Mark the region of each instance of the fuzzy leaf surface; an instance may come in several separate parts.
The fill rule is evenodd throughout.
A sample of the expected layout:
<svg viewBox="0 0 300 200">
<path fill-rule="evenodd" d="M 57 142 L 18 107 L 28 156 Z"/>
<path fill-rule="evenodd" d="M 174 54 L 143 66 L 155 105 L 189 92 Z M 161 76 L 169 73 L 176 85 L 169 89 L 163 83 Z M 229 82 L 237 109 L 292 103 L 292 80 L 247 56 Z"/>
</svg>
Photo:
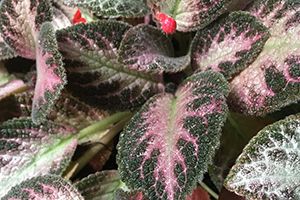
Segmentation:
<svg viewBox="0 0 300 200">
<path fill-rule="evenodd" d="M 2 36 L 0 34 L 0 60 L 4 60 L 9 59 L 16 57 L 16 55 L 12 49 L 6 44 Z"/>
<path fill-rule="evenodd" d="M 271 36 L 266 42 L 262 51 L 254 62 L 231 81 L 231 91 L 229 97 L 230 106 L 237 111 L 250 115 L 264 115 L 275 111 L 283 107 L 300 100 L 300 12 L 300 1 L 276 0 L 261 1 L 256 2 L 254 6 L 250 10 L 251 14 L 256 16 L 268 27 Z"/>
<path fill-rule="evenodd" d="M 66 83 L 66 77 L 65 70 L 63 67 L 62 57 L 59 51 L 58 52 L 58 47 L 53 26 L 50 22 L 45 22 L 42 26 L 38 38 L 39 42 L 36 49 L 37 79 L 35 87 L 33 102 L 32 111 L 32 118 L 35 123 L 40 123 L 44 121 L 54 105 L 54 104 L 59 97 L 63 88 Z"/>
<path fill-rule="evenodd" d="M 220 72 L 228 79 L 229 79 L 235 74 L 246 68 L 252 63 L 262 50 L 265 43 L 269 36 L 268 29 L 254 17 L 245 12 L 233 12 L 227 17 L 212 25 L 197 32 L 192 45 L 192 66 L 194 70 L 198 69 L 202 71 L 208 70 L 212 70 Z"/>
<path fill-rule="evenodd" d="M 232 0 L 162 0 L 164 1 L 156 0 L 149 0 L 149 4 L 152 9 L 165 13 L 175 19 L 177 24 L 177 31 L 187 32 L 194 31 L 200 29 L 204 27 L 213 21 L 218 17 L 225 12 L 228 6 Z"/>
<path fill-rule="evenodd" d="M 28 118 L 21 118 L 7 121 L 0 125 L 0 198 L 4 196 L 12 187 L 27 179 L 35 176 L 44 175 L 48 173 L 56 174 L 60 175 L 67 165 L 76 147 L 77 141 L 68 135 L 73 132 L 73 128 L 68 127 L 50 122 L 47 122 L 42 125 L 36 125 Z"/>
<path fill-rule="evenodd" d="M 118 152 L 117 161 L 121 178 L 130 189 L 139 190 L 144 191 L 146 196 L 151 200 L 160 199 L 167 199 L 171 200 L 184 199 L 189 192 L 193 189 L 206 171 L 209 164 L 219 143 L 221 128 L 226 118 L 227 109 L 226 98 L 229 89 L 226 81 L 222 75 L 216 72 L 208 71 L 191 76 L 180 86 L 175 95 L 162 93 L 151 98 L 133 118 L 126 128 L 121 134 L 118 146 Z"/>
<path fill-rule="evenodd" d="M 74 127 L 76 130 L 80 130 L 108 116 L 108 113 L 104 111 L 90 106 L 79 100 L 70 94 L 66 92 L 64 92 L 57 101 L 54 105 L 51 111 L 48 116 L 48 119 L 55 122 Z M 18 105 L 18 109 L 21 111 L 21 116 L 31 116 L 32 106 L 33 91 L 27 91 L 15 95 L 15 98 Z"/>
<path fill-rule="evenodd" d="M 95 174 L 90 175 L 87 177 L 76 183 L 75 186 L 85 199 L 92 200 L 112 200 L 114 199 L 115 191 L 125 184 L 120 180 L 120 177 L 117 170 L 109 170 L 111 171 L 106 171 L 98 172 Z"/>
<path fill-rule="evenodd" d="M 125 191 L 121 189 L 118 189 L 115 193 L 115 198 L 112 200 L 147 200 L 147 198 L 145 198 L 142 192 L 136 191 Z"/>
<path fill-rule="evenodd" d="M 169 38 L 158 29 L 152 26 L 146 25 L 140 25 L 132 28 L 126 33 L 121 43 L 119 50 L 119 61 L 126 65 L 128 68 L 133 69 L 137 71 L 153 72 L 155 73 L 170 72 L 170 73 L 184 70 L 190 63 L 190 55 L 175 58 L 173 46 Z"/>
<path fill-rule="evenodd" d="M 21 200 L 25 199 L 36 200 L 40 200 L 44 199 L 51 200 L 84 200 L 84 199 L 75 188 L 71 184 L 62 178 L 58 176 L 48 175 L 40 176 L 29 179 L 12 188 L 8 193 L 2 200 Z"/>
<path fill-rule="evenodd" d="M 127 18 L 140 17 L 145 16 L 149 11 L 145 0 L 65 0 L 66 5 L 71 6 L 76 6 L 90 9 L 93 12 L 98 16 L 109 17 L 117 18 L 118 17 L 129 17 Z"/>
<path fill-rule="evenodd" d="M 268 126 L 259 132 L 249 143 L 244 149 L 231 170 L 225 182 L 226 188 L 240 195 L 244 196 L 248 199 L 269 199 L 273 200 L 278 199 L 286 200 L 291 199 L 300 199 L 300 152 L 299 148 L 300 144 L 300 117 L 299 116 L 292 116 Z"/>
<path fill-rule="evenodd" d="M 24 0 L 20 1 L 16 0 L 3 0 L 1 4 L 0 11 L 0 29 L 2 36 L 4 40 L 7 44 L 16 54 L 25 58 L 31 59 L 35 59 L 35 55 L 36 53 L 35 49 L 36 45 L 36 38 L 41 26 L 44 22 L 52 20 L 52 12 L 49 0 Z"/>
<path fill-rule="evenodd" d="M 156 93 L 163 90 L 162 79 L 162 74 L 158 74 L 150 75 L 146 73 L 133 70 L 118 61 L 118 49 L 124 34 L 130 27 L 129 25 L 121 22 L 106 20 L 108 21 L 100 21 L 93 23 L 83 24 L 79 24 L 66 29 L 60 30 L 57 35 L 60 49 L 66 58 L 73 61 L 66 66 L 69 83 L 69 88 L 72 93 L 90 104 L 105 108 L 109 108 L 115 110 L 122 110 L 138 106 L 144 103 L 150 97 Z"/>
</svg>

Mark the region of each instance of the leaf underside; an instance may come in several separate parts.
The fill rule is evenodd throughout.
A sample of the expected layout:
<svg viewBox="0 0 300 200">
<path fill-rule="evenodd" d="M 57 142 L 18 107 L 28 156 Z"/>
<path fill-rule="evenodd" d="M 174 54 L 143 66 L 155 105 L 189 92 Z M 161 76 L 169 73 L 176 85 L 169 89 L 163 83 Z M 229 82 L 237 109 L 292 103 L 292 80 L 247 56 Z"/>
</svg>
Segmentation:
<svg viewBox="0 0 300 200">
<path fill-rule="evenodd" d="M 53 107 L 56 101 L 59 97 L 63 88 L 66 83 L 66 77 L 65 70 L 63 67 L 62 57 L 58 49 L 57 40 L 56 42 L 54 27 L 50 22 L 45 22 L 42 26 L 38 38 L 39 43 L 36 48 L 37 75 L 37 79 L 35 87 L 33 102 L 32 111 L 32 118 L 35 123 L 41 123 L 45 121 L 47 116 Z"/>
<path fill-rule="evenodd" d="M 2 36 L 4 40 L 11 49 L 18 55 L 25 58 L 31 59 L 35 59 L 36 36 L 39 31 L 41 26 L 44 22 L 52 20 L 52 12 L 50 4 L 48 0 L 24 0 L 20 1 L 16 0 L 3 0 L 1 4 L 0 13 L 0 29 Z"/>
<path fill-rule="evenodd" d="M 98 16 L 109 17 L 117 18 L 118 17 L 126 17 L 130 18 L 137 17 L 142 17 L 149 13 L 149 10 L 144 0 L 65 0 L 66 5 L 72 6 L 76 6 L 85 8 L 89 9 Z"/>
<path fill-rule="evenodd" d="M 90 175 L 87 177 L 76 183 L 75 186 L 85 199 L 94 200 L 101 200 L 114 199 L 114 195 L 115 191 L 123 185 L 123 184 L 120 179 L 120 177 L 117 170 L 111 170 L 109 171 L 105 171 L 99 172 L 95 174 Z"/>
<path fill-rule="evenodd" d="M 198 31 L 193 41 L 191 49 L 192 53 L 192 66 L 194 70 L 199 70 L 203 71 L 208 70 L 212 70 L 220 72 L 228 79 L 247 67 L 252 63 L 262 50 L 265 43 L 269 36 L 267 28 L 259 22 L 256 18 L 245 12 L 233 12 L 227 17 L 212 25 L 202 30 Z"/>
<path fill-rule="evenodd" d="M 269 199 L 273 200 L 278 199 L 286 200 L 291 199 L 300 199 L 300 152 L 299 148 L 300 144 L 300 115 L 297 116 L 292 116 L 268 126 L 262 130 L 251 140 L 237 160 L 230 173 L 225 181 L 225 186 L 230 190 L 235 192 L 240 195 L 244 196 L 248 199 Z"/>
<path fill-rule="evenodd" d="M 44 199 L 51 200 L 82 200 L 84 199 L 74 187 L 68 182 L 59 176 L 47 175 L 45 176 L 40 176 L 29 179 L 12 188 L 5 197 L 2 198 L 2 200 L 21 200 L 25 199 L 38 200 Z"/>
<path fill-rule="evenodd" d="M 7 121 L 0 125 L 0 198 L 4 196 L 7 191 L 11 189 L 14 185 L 18 184 L 28 178 L 46 174 L 48 173 L 57 174 L 61 174 L 67 165 L 76 148 L 77 141 L 67 136 L 74 131 L 72 127 L 67 127 L 50 122 L 47 122 L 42 125 L 36 125 L 28 118 L 21 118 Z"/>
<path fill-rule="evenodd" d="M 166 199 L 170 200 L 179 199 L 184 199 L 187 194 L 196 186 L 196 182 L 200 180 L 207 169 L 207 165 L 211 160 L 215 150 L 219 143 L 220 131 L 226 117 L 227 109 L 225 97 L 228 93 L 228 86 L 225 79 L 221 74 L 209 71 L 191 76 L 180 86 L 175 95 L 169 94 L 160 94 L 152 97 L 132 119 L 130 123 L 121 134 L 118 146 L 118 152 L 117 161 L 121 178 L 126 184 L 130 188 L 144 191 L 146 196 L 151 200 L 158 199 Z"/>
<path fill-rule="evenodd" d="M 130 27 L 129 25 L 118 21 L 107 20 L 105 21 L 98 21 L 93 23 L 81 24 L 65 29 L 58 31 L 57 35 L 60 49 L 66 58 L 72 61 L 66 67 L 69 82 L 68 87 L 71 92 L 82 100 L 90 104 L 101 108 L 115 110 L 122 110 L 130 108 L 134 108 L 141 105 L 150 97 L 163 90 L 162 79 L 162 75 L 150 75 L 146 73 L 131 69 L 118 61 L 118 49 L 124 34 Z"/>
<path fill-rule="evenodd" d="M 300 100 L 300 33 L 300 1 L 274 0 L 269 0 L 265 1 L 259 0 L 250 9 L 251 14 L 258 17 L 264 25 L 269 27 L 270 37 L 266 42 L 262 51 L 258 57 L 251 65 L 232 80 L 231 85 L 231 91 L 229 97 L 229 103 L 234 110 L 250 115 L 265 115 L 297 101 Z"/>
</svg>

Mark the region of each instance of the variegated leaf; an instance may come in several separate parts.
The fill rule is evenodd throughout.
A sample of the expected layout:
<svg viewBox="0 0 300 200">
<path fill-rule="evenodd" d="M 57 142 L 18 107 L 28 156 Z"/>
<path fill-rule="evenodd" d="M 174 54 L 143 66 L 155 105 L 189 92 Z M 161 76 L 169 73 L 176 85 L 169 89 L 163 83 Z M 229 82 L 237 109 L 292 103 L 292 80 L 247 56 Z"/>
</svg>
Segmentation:
<svg viewBox="0 0 300 200">
<path fill-rule="evenodd" d="M 131 69 L 118 61 L 118 56 L 117 51 L 124 34 L 131 26 L 122 22 L 108 20 L 85 24 L 79 24 L 63 30 L 58 31 L 57 35 L 60 49 L 64 54 L 67 59 L 74 61 L 66 67 L 68 73 L 69 87 L 74 94 L 90 104 L 99 106 L 107 109 L 123 109 L 132 108 L 142 104 L 151 96 L 156 93 L 163 90 L 162 79 L 162 74 L 155 75 L 151 75 Z"/>
<path fill-rule="evenodd" d="M 258 0 L 250 10 L 251 13 L 256 16 L 269 28 L 271 36 L 267 41 L 262 51 L 256 60 L 251 65 L 231 81 L 231 91 L 229 97 L 229 101 L 231 105 L 235 110 L 251 115 L 264 115 L 279 109 L 285 106 L 300 100 L 300 1 L 278 0 Z"/>
<path fill-rule="evenodd" d="M 175 19 L 177 24 L 177 31 L 187 32 L 194 31 L 203 28 L 225 12 L 228 7 L 233 0 L 149 0 L 149 4 L 152 9 L 156 12 L 157 11 L 165 13 Z"/>
<path fill-rule="evenodd" d="M 44 121 L 54 105 L 54 104 L 59 97 L 63 88 L 66 83 L 66 79 L 65 70 L 63 67 L 62 57 L 59 51 L 58 52 L 58 47 L 53 26 L 50 22 L 45 22 L 42 26 L 38 38 L 39 43 L 36 50 L 37 68 L 37 79 L 35 87 L 33 102 L 32 111 L 32 118 L 35 123 L 40 123 Z"/>
<path fill-rule="evenodd" d="M 77 140 L 72 138 L 70 135 L 74 130 L 69 127 L 49 122 L 42 125 L 36 125 L 28 118 L 21 118 L 7 121 L 0 125 L 0 198 L 4 196 L 12 187 L 28 178 L 50 173 L 55 174 L 61 174 L 67 165 L 76 148 Z"/>
<path fill-rule="evenodd" d="M 174 57 L 174 51 L 173 46 L 169 38 L 158 29 L 152 26 L 146 25 L 139 25 L 134 27 L 127 31 L 121 43 L 119 51 L 119 61 L 127 66 L 131 69 L 138 71 L 153 72 L 157 74 L 164 72 L 176 72 L 184 70 L 190 63 L 190 55 L 185 56 L 181 57 Z"/>
<path fill-rule="evenodd" d="M 219 140 L 221 133 L 221 128 L 226 118 L 227 109 L 226 98 L 229 89 L 226 81 L 222 75 L 216 72 L 208 71 L 191 76 L 180 86 L 175 95 L 171 94 L 160 94 L 152 97 L 132 119 L 131 121 L 121 134 L 118 146 L 118 152 L 117 161 L 121 178 L 130 189 L 141 189 L 150 200 L 163 199 L 173 200 L 184 199 L 189 192 L 191 192 L 207 170 L 207 166 L 211 161 L 216 149 L 219 144 Z"/>
<path fill-rule="evenodd" d="M 300 115 L 296 116 L 292 116 L 268 126 L 262 130 L 251 140 L 237 160 L 226 180 L 225 184 L 228 189 L 235 192 L 240 195 L 244 196 L 248 199 L 254 199 L 263 200 L 267 199 L 274 200 L 281 199 L 279 200 L 300 199 L 300 148 Z"/>
<path fill-rule="evenodd" d="M 90 175 L 87 177 L 76 183 L 75 186 L 85 199 L 92 200 L 112 200 L 114 199 L 115 191 L 124 185 L 120 179 L 120 177 L 117 170 L 111 170 L 109 171 L 105 171 L 99 172 L 95 174 Z"/>
<path fill-rule="evenodd" d="M 1 100 L 13 94 L 26 88 L 26 87 L 25 83 L 21 80 L 20 79 L 16 79 L 14 76 L 9 74 L 6 70 L 2 64 L 0 64 L 0 100 Z"/>
<path fill-rule="evenodd" d="M 104 111 L 90 106 L 79 100 L 68 93 L 64 92 L 57 101 L 54 105 L 48 116 L 48 119 L 57 123 L 60 123 L 74 127 L 76 130 L 80 130 L 108 116 L 108 113 Z M 21 112 L 21 116 L 31 116 L 32 105 L 33 91 L 27 91 L 16 95 L 15 94 L 15 98 L 18 104 L 18 107 Z"/>
<path fill-rule="evenodd" d="M 141 17 L 147 14 L 149 11 L 145 0 L 65 0 L 66 5 L 71 6 L 76 6 L 90 9 L 94 13 L 99 16 L 108 17 L 115 17 L 113 18 L 122 17 L 129 17 L 127 18 Z"/>
<path fill-rule="evenodd" d="M 74 187 L 68 182 L 59 176 L 47 175 L 45 176 L 40 176 L 29 179 L 12 188 L 5 197 L 2 198 L 2 200 L 22 200 L 26 199 L 35 200 L 85 200 Z"/>
<path fill-rule="evenodd" d="M 210 69 L 221 72 L 229 80 L 233 75 L 238 73 L 250 65 L 257 57 L 263 48 L 264 45 L 269 36 L 268 29 L 254 17 L 245 12 L 232 12 L 229 16 L 210 26 L 202 30 L 198 31 L 193 41 L 191 49 L 192 53 L 192 66 L 194 70 L 199 69 L 203 71 Z"/>
<path fill-rule="evenodd" d="M 41 26 L 43 22 L 52 20 L 52 12 L 50 4 L 48 0 L 3 0 L 1 4 L 0 13 L 0 30 L 4 40 L 15 53 L 20 56 L 30 59 L 35 59 L 36 55 L 35 46 L 36 48 L 36 38 Z"/>
</svg>

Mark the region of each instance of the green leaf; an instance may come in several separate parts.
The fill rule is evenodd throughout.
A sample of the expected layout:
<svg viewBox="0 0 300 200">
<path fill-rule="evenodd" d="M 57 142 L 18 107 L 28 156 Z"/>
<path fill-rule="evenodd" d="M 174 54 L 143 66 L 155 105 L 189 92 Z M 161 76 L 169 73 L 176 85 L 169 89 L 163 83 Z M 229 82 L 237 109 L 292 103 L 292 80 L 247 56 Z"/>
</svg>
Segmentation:
<svg viewBox="0 0 300 200">
<path fill-rule="evenodd" d="M 300 115 L 297 116 L 292 116 L 268 126 L 262 130 L 251 140 L 237 160 L 226 180 L 225 184 L 228 189 L 235 192 L 240 195 L 244 196 L 248 199 L 300 199 L 300 152 L 299 148 L 300 144 Z"/>
<path fill-rule="evenodd" d="M 2 36 L 4 40 L 7 44 L 17 55 L 30 59 L 35 59 L 36 50 L 35 52 L 37 32 L 39 32 L 41 26 L 44 22 L 52 20 L 52 12 L 50 4 L 48 0 L 24 0 L 20 1 L 10 0 L 4 0 L 1 2 L 0 15 L 0 29 Z"/>
<path fill-rule="evenodd" d="M 66 58 L 74 61 L 66 66 L 68 74 L 69 88 L 74 94 L 90 104 L 106 109 L 117 110 L 122 110 L 130 108 L 134 108 L 143 104 L 148 98 L 164 89 L 162 82 L 163 77 L 162 74 L 149 74 L 131 69 L 118 61 L 118 49 L 124 34 L 131 26 L 122 22 L 106 20 L 107 21 L 98 21 L 93 23 L 81 24 L 65 29 L 58 31 L 57 35 L 60 49 Z"/>
<path fill-rule="evenodd" d="M 118 152 L 117 161 L 121 178 L 130 189 L 138 190 L 142 190 L 147 197 L 151 200 L 162 199 L 176 200 L 185 198 L 187 194 L 195 188 L 196 184 L 202 177 L 211 161 L 218 146 L 221 133 L 221 128 L 226 118 L 227 111 L 226 98 L 229 89 L 226 81 L 222 75 L 215 72 L 209 71 L 193 75 L 185 80 L 179 87 L 175 95 L 171 94 L 159 94 L 151 98 L 133 118 L 125 129 L 121 134 L 118 146 Z"/>
<path fill-rule="evenodd" d="M 115 191 L 125 185 L 121 181 L 117 170 L 109 170 L 111 171 L 106 171 L 98 172 L 95 174 L 90 175 L 87 177 L 76 183 L 75 186 L 82 195 L 86 200 L 112 200 L 114 199 Z"/>
<path fill-rule="evenodd" d="M 45 22 L 42 26 L 38 36 L 38 40 L 39 42 L 36 49 L 37 75 L 37 79 L 35 87 L 33 102 L 32 111 L 32 118 L 34 122 L 39 124 L 46 120 L 47 116 L 53 107 L 56 101 L 59 97 L 63 88 L 66 83 L 66 77 L 65 70 L 63 67 L 62 57 L 58 49 L 57 40 L 56 42 L 54 27 L 50 22 Z"/>
<path fill-rule="evenodd" d="M 28 118 L 21 118 L 7 121 L 0 125 L 0 198 L 4 196 L 14 185 L 18 184 L 28 178 L 50 173 L 55 174 L 61 174 L 69 162 L 72 155 L 75 150 L 77 144 L 77 140 L 72 138 L 71 134 L 74 130 L 73 128 L 47 121 L 42 125 L 36 125 Z"/>
<path fill-rule="evenodd" d="M 117 18 L 120 17 L 128 17 L 126 18 L 140 17 L 145 16 L 149 11 L 145 0 L 65 0 L 65 3 L 69 6 L 76 6 L 90 9 L 93 12 L 98 16 L 109 17 Z"/>
<path fill-rule="evenodd" d="M 44 199 L 51 200 L 82 200 L 84 199 L 74 187 L 70 183 L 58 176 L 48 175 L 44 176 L 40 176 L 29 179 L 12 188 L 5 197 L 2 198 L 2 200 L 22 200 L 26 199 L 35 200 L 40 200 Z"/>
<path fill-rule="evenodd" d="M 208 25 L 218 17 L 225 12 L 232 0 L 161 0 L 149 0 L 150 7 L 157 11 L 164 13 L 170 16 L 176 20 L 177 26 L 177 31 L 188 32 L 198 30 Z"/>
<path fill-rule="evenodd" d="M 198 31 L 192 43 L 191 52 L 192 50 L 192 66 L 195 70 L 199 69 L 203 71 L 211 69 L 220 72 L 228 79 L 232 78 L 232 76 L 238 73 L 250 65 L 257 57 L 262 50 L 266 41 L 269 36 L 268 29 L 253 16 L 245 12 L 232 12 L 228 17 L 223 18 L 219 21 L 208 27 Z"/>
<path fill-rule="evenodd" d="M 230 106 L 235 110 L 250 115 L 255 115 L 259 116 L 268 114 L 300 100 L 300 33 L 300 1 L 278 0 L 258 0 L 250 9 L 251 14 L 256 16 L 268 27 L 271 36 L 266 42 L 262 51 L 254 62 L 231 81 L 231 91 L 229 97 Z"/>
<path fill-rule="evenodd" d="M 119 61 L 124 64 L 130 69 L 133 69 L 137 71 L 143 71 L 158 74 L 164 72 L 168 72 L 172 73 L 181 71 L 185 69 L 190 63 L 190 55 L 185 56 L 181 57 L 174 57 L 174 51 L 173 46 L 169 38 L 158 29 L 152 26 L 146 25 L 139 25 L 132 28 L 125 34 L 120 46 L 119 51 Z"/>
</svg>

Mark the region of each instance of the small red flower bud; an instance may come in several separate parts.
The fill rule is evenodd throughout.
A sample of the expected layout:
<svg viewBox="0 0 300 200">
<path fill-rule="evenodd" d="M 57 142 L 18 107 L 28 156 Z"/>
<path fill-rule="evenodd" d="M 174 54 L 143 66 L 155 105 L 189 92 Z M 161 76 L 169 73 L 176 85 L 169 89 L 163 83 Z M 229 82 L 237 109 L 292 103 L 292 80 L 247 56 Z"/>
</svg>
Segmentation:
<svg viewBox="0 0 300 200">
<path fill-rule="evenodd" d="M 80 9 L 78 9 L 74 15 L 73 20 L 72 19 L 73 24 L 84 23 L 86 23 L 86 19 L 82 17 Z"/>
<path fill-rule="evenodd" d="M 155 16 L 155 17 L 159 22 L 161 25 L 161 29 L 167 34 L 172 34 L 176 31 L 176 27 L 177 25 L 175 20 L 171 17 L 163 13 L 158 12 Z"/>
</svg>

